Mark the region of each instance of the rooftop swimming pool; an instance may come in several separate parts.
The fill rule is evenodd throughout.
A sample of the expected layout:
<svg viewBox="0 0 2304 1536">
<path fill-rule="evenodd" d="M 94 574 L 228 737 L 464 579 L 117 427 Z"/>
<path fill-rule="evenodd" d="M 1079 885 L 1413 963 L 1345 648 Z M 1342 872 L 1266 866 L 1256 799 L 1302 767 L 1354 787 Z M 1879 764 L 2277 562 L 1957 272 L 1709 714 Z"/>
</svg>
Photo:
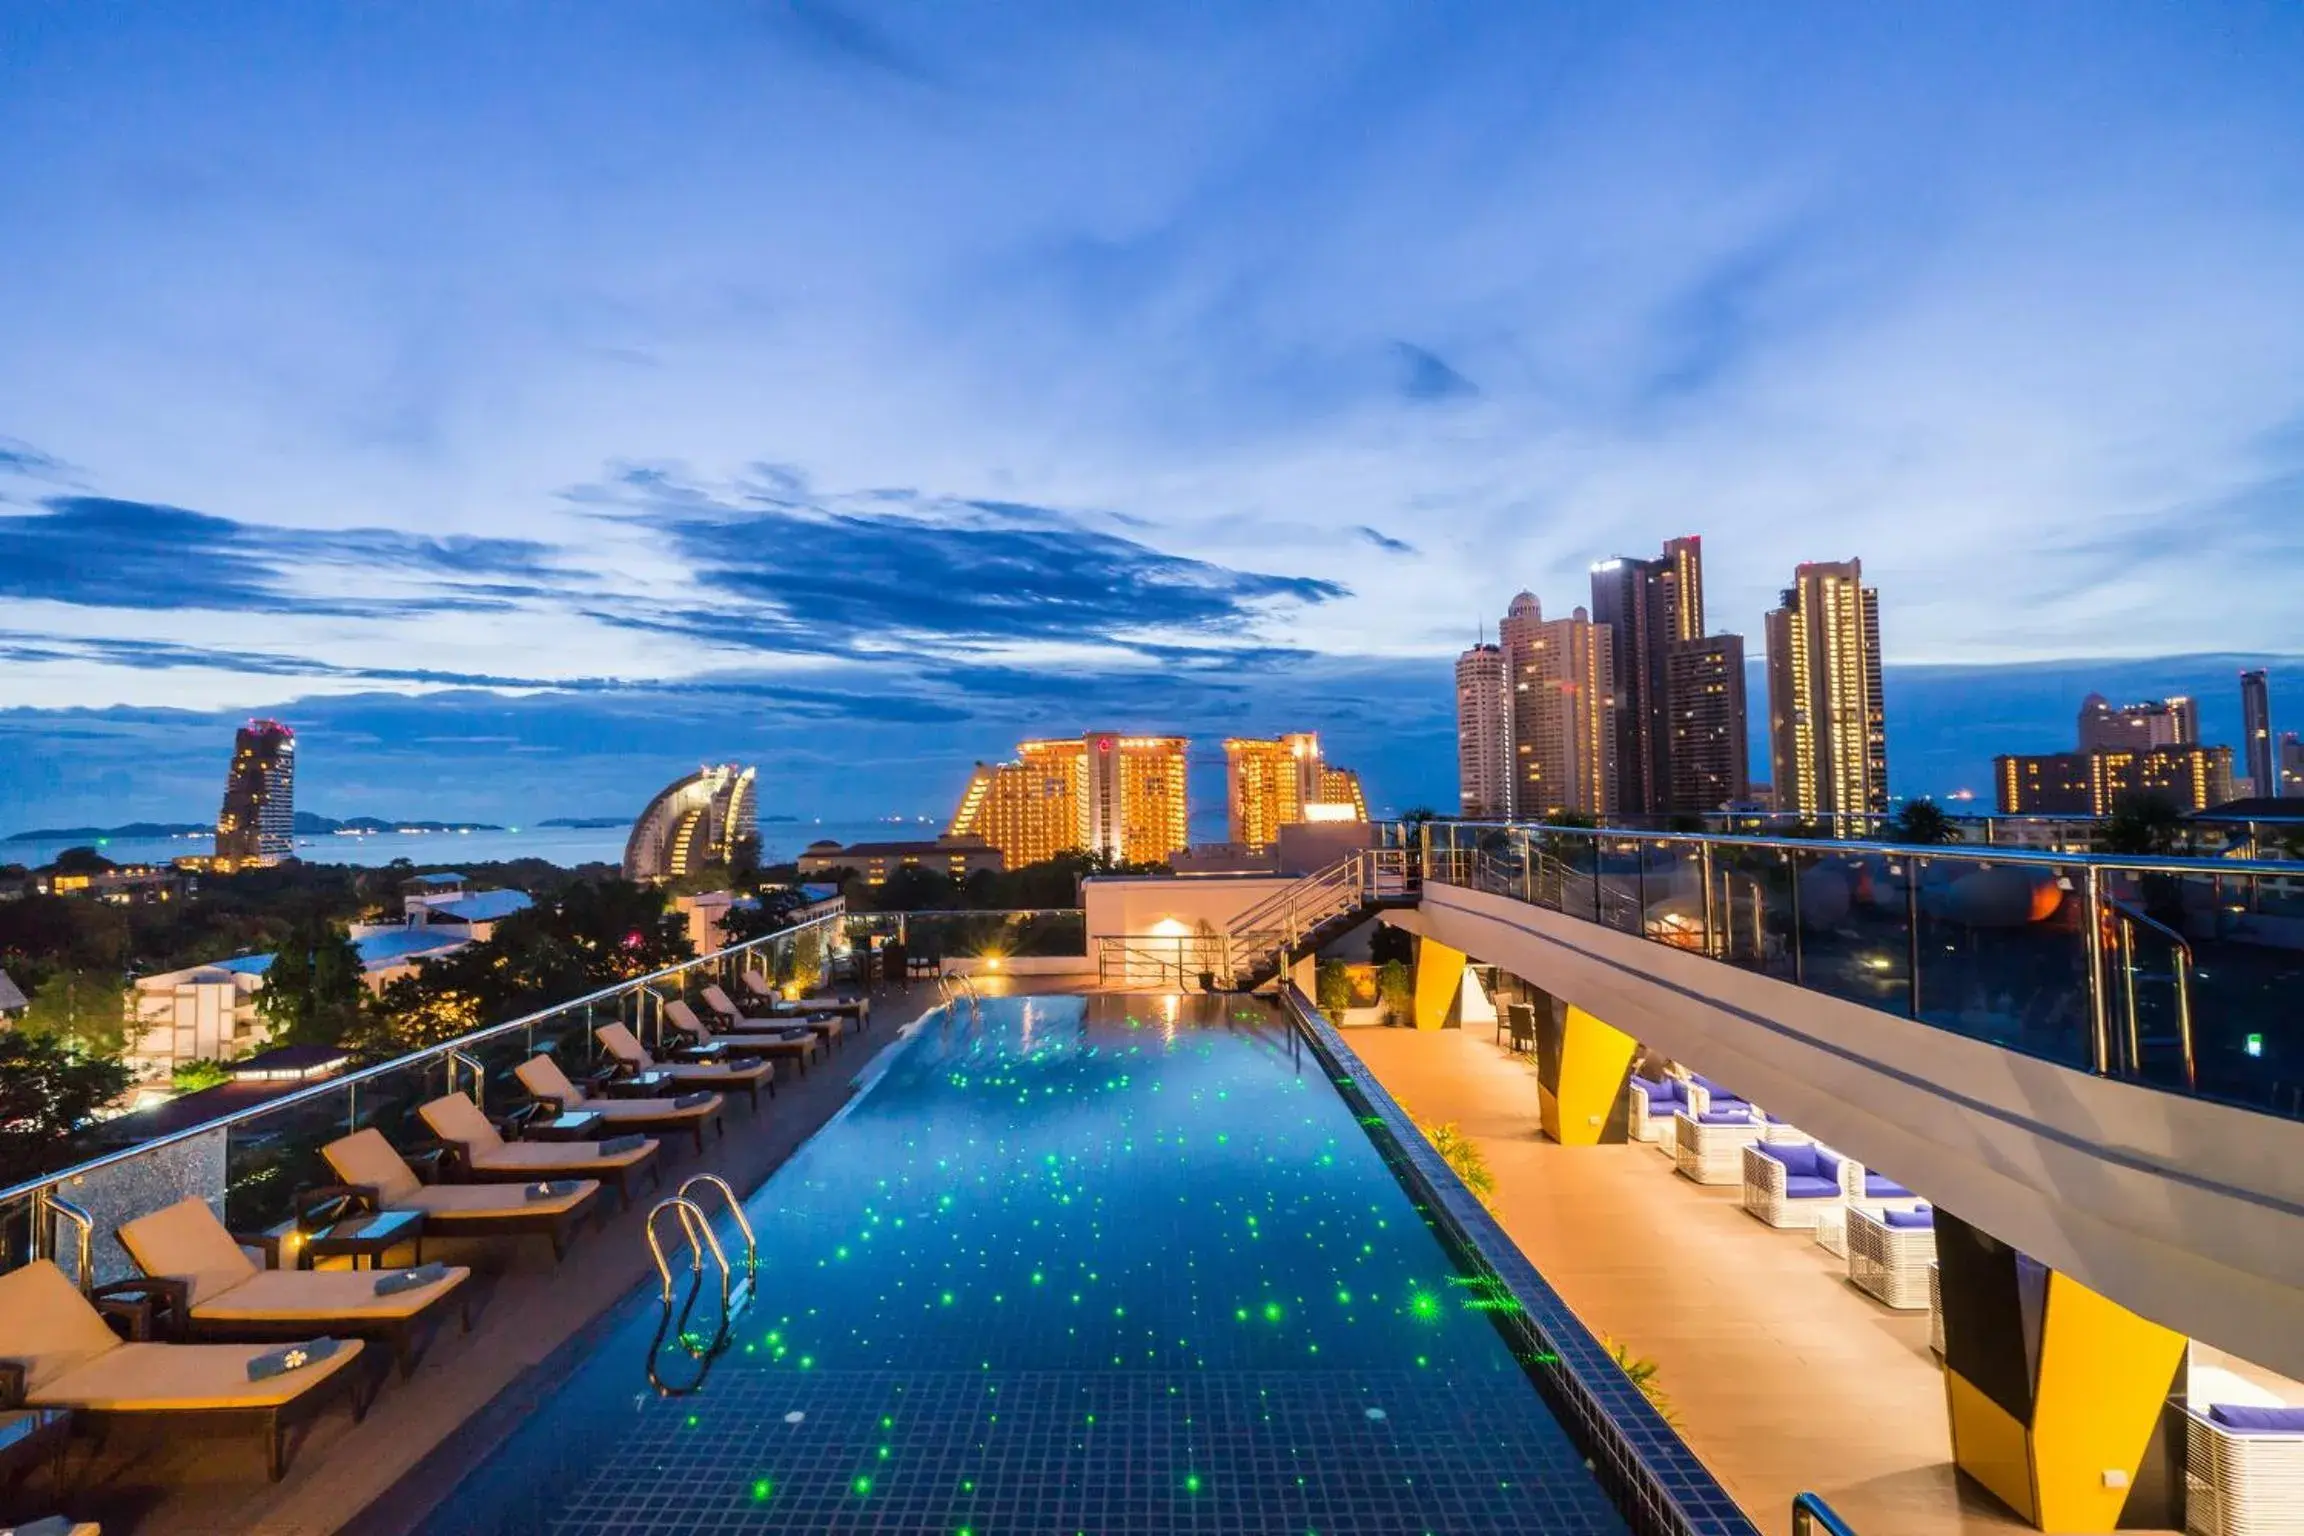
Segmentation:
<svg viewBox="0 0 2304 1536">
<path fill-rule="evenodd" d="M 700 1362 L 690 1349 L 716 1330 L 716 1280 L 683 1325 L 667 1328 L 654 1282 L 617 1312 L 511 1435 L 436 1507 L 423 1531 L 601 1533 L 761 1530 L 969 1533 L 1072 1532 L 1621 1532 L 1628 1529 L 1493 1319 L 1494 1290 L 1452 1258 L 1295 1028 L 1262 1005 L 1219 997 L 995 998 L 933 1014 L 885 1056 L 880 1076 L 746 1203 L 760 1253 L 753 1299 L 737 1308 L 723 1352 Z M 742 1244 L 724 1217 L 719 1232 L 740 1265 Z"/>
</svg>

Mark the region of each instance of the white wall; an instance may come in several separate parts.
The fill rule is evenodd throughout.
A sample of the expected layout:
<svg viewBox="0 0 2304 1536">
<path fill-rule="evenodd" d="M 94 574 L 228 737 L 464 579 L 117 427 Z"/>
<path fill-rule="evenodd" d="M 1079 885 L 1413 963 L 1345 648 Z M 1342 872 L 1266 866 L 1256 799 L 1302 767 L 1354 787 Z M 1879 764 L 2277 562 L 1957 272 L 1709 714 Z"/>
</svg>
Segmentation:
<svg viewBox="0 0 2304 1536">
<path fill-rule="evenodd" d="M 1075 956 L 1001 956 L 995 964 L 982 956 L 946 956 L 942 962 L 942 972 L 952 975 L 1068 976 L 1094 975 L 1099 967 L 1093 954 Z"/>
<path fill-rule="evenodd" d="M 1082 882 L 1086 926 L 1091 952 L 1098 937 L 1185 936 L 1197 932 L 1197 923 L 1205 919 L 1219 936 L 1229 934 L 1230 919 L 1295 882 L 1290 877 L 1259 875 L 1255 876 L 1164 876 L 1092 878 Z"/>
<path fill-rule="evenodd" d="M 2304 1375 L 2304 1124 L 2098 1078 L 1485 892 L 1428 884 L 1420 908 L 1388 919 L 1520 975 L 1696 1068 L 1968 1220 L 2153 1320 L 2291 1376 Z"/>
</svg>

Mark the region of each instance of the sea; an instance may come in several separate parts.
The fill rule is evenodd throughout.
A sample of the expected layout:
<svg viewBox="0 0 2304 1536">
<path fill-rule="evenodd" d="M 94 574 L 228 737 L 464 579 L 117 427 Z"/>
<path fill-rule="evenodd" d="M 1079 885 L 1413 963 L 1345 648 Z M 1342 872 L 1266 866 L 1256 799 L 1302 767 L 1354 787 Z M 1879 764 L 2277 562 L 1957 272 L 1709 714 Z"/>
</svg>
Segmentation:
<svg viewBox="0 0 2304 1536">
<path fill-rule="evenodd" d="M 423 867 L 537 858 L 560 866 L 621 862 L 629 826 L 604 828 L 505 828 L 497 831 L 340 834 L 297 837 L 295 854 L 304 862 L 379 867 L 403 858 Z M 759 826 L 763 864 L 790 863 L 807 844 L 827 838 L 846 843 L 934 838 L 945 829 L 942 819 L 923 818 L 766 821 Z M 157 863 L 214 851 L 212 834 L 177 837 L 0 841 L 0 864 L 47 865 L 65 848 L 97 843 L 99 853 L 116 864 Z"/>
</svg>

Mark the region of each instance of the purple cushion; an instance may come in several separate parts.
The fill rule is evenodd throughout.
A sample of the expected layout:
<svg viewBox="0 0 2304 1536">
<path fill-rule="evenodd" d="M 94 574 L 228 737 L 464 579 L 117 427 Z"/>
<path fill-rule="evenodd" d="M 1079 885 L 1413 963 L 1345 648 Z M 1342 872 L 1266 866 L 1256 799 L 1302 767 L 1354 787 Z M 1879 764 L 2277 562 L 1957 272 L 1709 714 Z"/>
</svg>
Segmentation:
<svg viewBox="0 0 2304 1536">
<path fill-rule="evenodd" d="M 1766 1143 L 1757 1148 L 1761 1153 L 1784 1165 L 1790 1177 L 1818 1177 L 1816 1166 L 1816 1151 L 1813 1143 Z"/>
<path fill-rule="evenodd" d="M 1647 1079 L 1634 1075 L 1631 1079 L 1632 1085 L 1644 1092 L 1651 1111 L 1673 1104 L 1674 1100 L 1668 1083 Z"/>
<path fill-rule="evenodd" d="M 1882 1213 L 1883 1224 L 1891 1228 L 1906 1229 L 1928 1228 L 1933 1226 L 1933 1212 L 1929 1208 L 1909 1211 L 1889 1211 Z"/>
<path fill-rule="evenodd" d="M 1741 1108 L 1731 1112 L 1710 1111 L 1695 1117 L 1700 1124 L 1711 1125 L 1751 1125 L 1755 1123 Z"/>
<path fill-rule="evenodd" d="M 2213 1422 L 2231 1428 L 2244 1430 L 2304 1433 L 2304 1407 L 2265 1407 L 2227 1404 L 2217 1404 L 2210 1407 L 2208 1416 Z"/>
<path fill-rule="evenodd" d="M 1668 1080 L 1665 1085 L 1667 1102 L 1677 1104 L 1687 1103 L 1688 1098 L 1687 1085 L 1684 1080 L 1674 1078 Z"/>
<path fill-rule="evenodd" d="M 1911 1198 L 1912 1192 L 1885 1175 L 1867 1172 L 1865 1179 L 1865 1197 L 1873 1199 L 1892 1199 Z"/>
<path fill-rule="evenodd" d="M 1837 1197 L 1841 1191 L 1836 1180 L 1806 1175 L 1790 1175 L 1785 1182 L 1785 1194 L 1792 1198 L 1814 1198 Z"/>
<path fill-rule="evenodd" d="M 1695 1073 L 1690 1080 L 1704 1088 L 1715 1098 L 1735 1098 L 1735 1094 L 1715 1081 Z"/>
<path fill-rule="evenodd" d="M 1818 1145 L 1814 1150 L 1815 1172 L 1817 1176 L 1831 1179 L 1837 1183 L 1842 1176 L 1842 1157 Z"/>
</svg>

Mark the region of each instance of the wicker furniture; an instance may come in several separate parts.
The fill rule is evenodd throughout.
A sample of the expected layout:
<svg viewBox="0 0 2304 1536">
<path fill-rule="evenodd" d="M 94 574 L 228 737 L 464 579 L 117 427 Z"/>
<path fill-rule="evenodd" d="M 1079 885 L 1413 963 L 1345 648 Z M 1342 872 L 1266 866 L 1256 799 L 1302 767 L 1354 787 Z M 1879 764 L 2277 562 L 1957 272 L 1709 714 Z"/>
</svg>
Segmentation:
<svg viewBox="0 0 2304 1536">
<path fill-rule="evenodd" d="M 1850 1208 L 1843 1199 L 1817 1211 L 1816 1226 L 1816 1238 L 1818 1245 L 1836 1257 L 1845 1258 L 1847 1251 L 1846 1226 Z"/>
<path fill-rule="evenodd" d="M 1930 1314 L 1930 1347 L 1933 1353 L 1941 1359 L 1945 1353 L 1945 1330 L 1942 1300 L 1940 1266 L 1932 1261 L 1927 1267 L 1927 1289 Z"/>
<path fill-rule="evenodd" d="M 453 1148 L 466 1181 L 536 1183 L 569 1179 L 592 1179 L 615 1189 L 624 1207 L 631 1204 L 630 1181 L 638 1172 L 647 1171 L 661 1184 L 657 1141 L 648 1138 L 627 1150 L 608 1152 L 606 1143 L 554 1144 L 536 1141 L 508 1142 L 472 1099 L 458 1092 L 419 1105 L 418 1114 L 437 1139 Z"/>
<path fill-rule="evenodd" d="M 708 1124 L 725 1136 L 721 1095 L 704 1089 L 686 1096 L 698 1101 L 685 1106 L 674 1098 L 624 1098 L 596 1097 L 569 1079 L 550 1055 L 537 1054 L 515 1068 L 515 1076 L 532 1098 L 551 1107 L 556 1117 L 586 1110 L 599 1116 L 608 1132 L 637 1130 L 660 1135 L 689 1134 L 699 1155 L 705 1150 L 704 1133 Z"/>
<path fill-rule="evenodd" d="M 1701 1185 L 1735 1185 L 1743 1178 L 1742 1150 L 1760 1139 L 1765 1126 L 1745 1108 L 1734 1111 L 1693 1114 L 1684 1109 L 1675 1114 L 1673 1150 L 1677 1172 Z"/>
<path fill-rule="evenodd" d="M 1891 1308 L 1920 1311 L 1928 1306 L 1928 1272 L 1936 1257 L 1933 1211 L 1877 1211 L 1856 1205 L 1847 1217 L 1847 1271 L 1850 1281 Z"/>
<path fill-rule="evenodd" d="M 425 1232 L 448 1237 L 544 1236 L 550 1241 L 556 1260 L 563 1256 L 578 1222 L 599 1212 L 600 1183 L 592 1179 L 570 1180 L 547 1195 L 488 1184 L 424 1184 L 416 1170 L 372 1126 L 325 1145 L 323 1155 L 342 1184 L 303 1192 L 298 1197 L 299 1210 L 350 1195 L 360 1210 L 422 1212 Z"/>
<path fill-rule="evenodd" d="M 1840 1206 L 1844 1196 L 1838 1177 L 1819 1171 L 1818 1153 L 1825 1151 L 1814 1143 L 1766 1140 L 1745 1146 L 1741 1152 L 1743 1209 L 1772 1227 L 1814 1229 L 1823 1210 Z"/>
<path fill-rule="evenodd" d="M 2254 1408 L 2218 1404 L 2205 1411 L 2185 1409 L 2186 1532 L 2202 1536 L 2282 1536 L 2304 1530 L 2304 1408 Z"/>
</svg>

